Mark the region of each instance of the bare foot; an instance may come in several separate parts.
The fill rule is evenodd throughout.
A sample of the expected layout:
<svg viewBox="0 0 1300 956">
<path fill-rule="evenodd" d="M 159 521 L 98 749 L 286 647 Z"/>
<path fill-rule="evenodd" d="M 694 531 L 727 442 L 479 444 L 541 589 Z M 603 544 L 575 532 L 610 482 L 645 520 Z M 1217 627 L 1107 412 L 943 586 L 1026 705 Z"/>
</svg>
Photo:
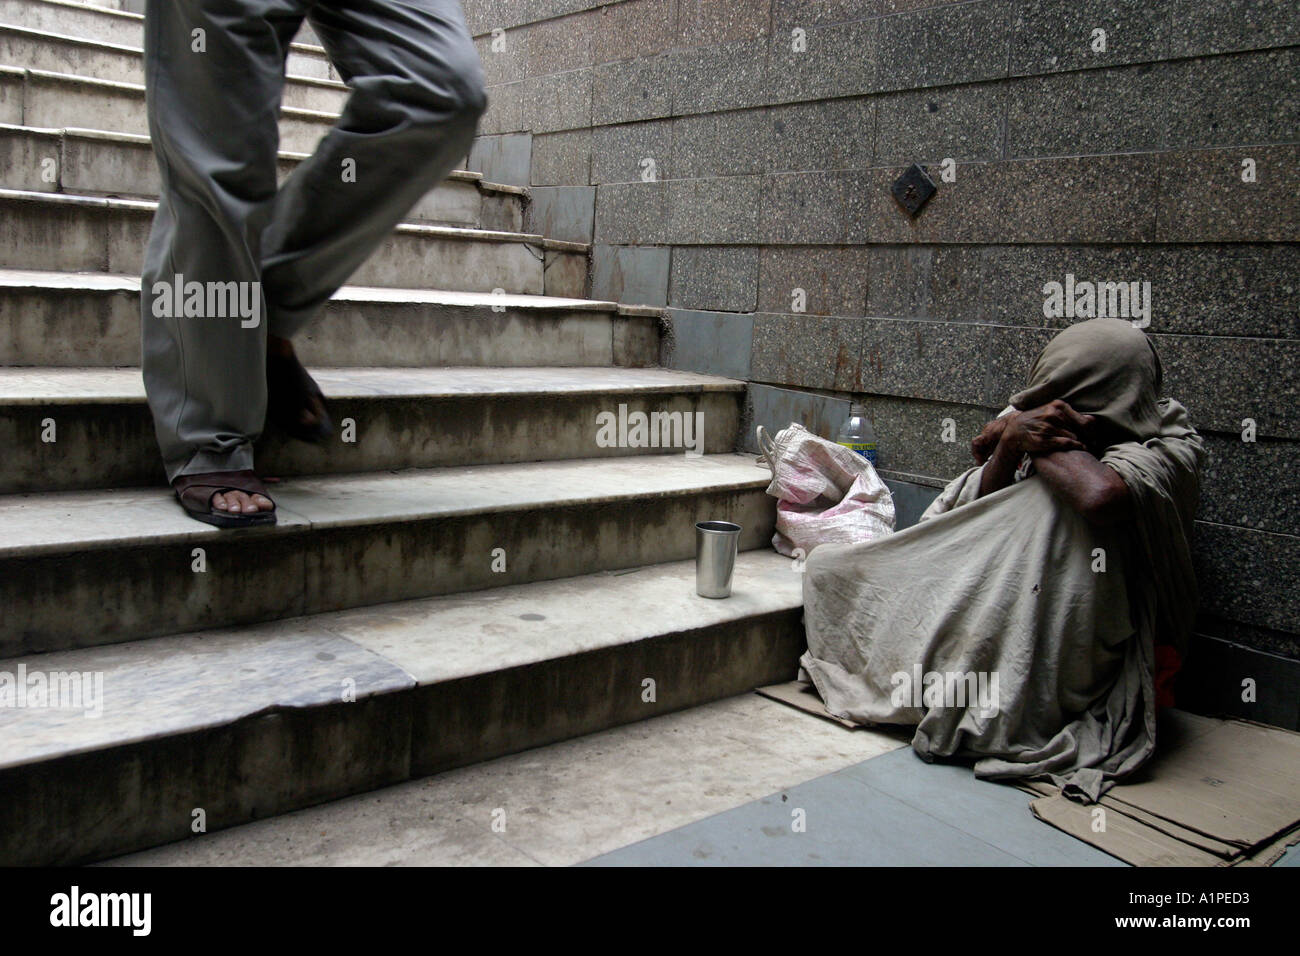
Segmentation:
<svg viewBox="0 0 1300 956">
<path fill-rule="evenodd" d="M 255 513 L 259 511 L 271 511 L 275 507 L 272 501 L 264 495 L 258 494 L 251 494 L 241 491 L 230 491 L 223 493 L 213 494 L 211 502 L 214 509 L 231 513 Z"/>
</svg>

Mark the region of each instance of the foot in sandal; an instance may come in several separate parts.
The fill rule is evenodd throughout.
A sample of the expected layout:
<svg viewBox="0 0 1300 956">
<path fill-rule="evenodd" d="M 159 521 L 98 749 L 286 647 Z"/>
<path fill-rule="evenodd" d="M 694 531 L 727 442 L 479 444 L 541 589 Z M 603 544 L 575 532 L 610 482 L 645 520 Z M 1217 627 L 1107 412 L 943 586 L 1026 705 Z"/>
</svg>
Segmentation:
<svg viewBox="0 0 1300 956">
<path fill-rule="evenodd" d="M 267 343 L 267 418 L 292 438 L 311 443 L 322 443 L 333 434 L 333 426 L 320 388 L 297 358 L 290 340 L 268 334 Z"/>
<path fill-rule="evenodd" d="M 172 484 L 179 502 L 188 515 L 195 519 L 218 527 L 231 528 L 276 523 L 275 504 L 266 493 L 265 486 L 255 473 L 249 470 L 179 475 Z"/>
</svg>

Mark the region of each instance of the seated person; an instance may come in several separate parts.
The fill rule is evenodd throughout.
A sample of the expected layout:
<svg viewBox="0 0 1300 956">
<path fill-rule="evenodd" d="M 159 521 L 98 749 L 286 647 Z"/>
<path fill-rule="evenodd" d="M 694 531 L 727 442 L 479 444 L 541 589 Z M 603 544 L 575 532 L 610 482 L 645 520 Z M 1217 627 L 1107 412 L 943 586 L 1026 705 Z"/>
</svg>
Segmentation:
<svg viewBox="0 0 1300 956">
<path fill-rule="evenodd" d="M 1154 751 L 1157 661 L 1177 663 L 1193 620 L 1195 592 L 1189 545 L 1204 449 L 1181 404 L 1159 397 L 1162 365 L 1147 335 L 1120 319 L 1094 319 L 1067 328 L 1048 343 L 1033 365 L 1027 388 L 1011 397 L 1011 406 L 981 432 L 971 447 L 979 464 L 948 484 L 915 527 L 862 544 L 818 546 L 805 563 L 804 596 L 808 649 L 800 664 L 833 714 L 858 722 L 916 726 L 912 746 L 921 757 L 974 757 L 977 777 L 1048 779 L 1076 799 L 1094 801 L 1119 778 L 1141 767 Z"/>
</svg>

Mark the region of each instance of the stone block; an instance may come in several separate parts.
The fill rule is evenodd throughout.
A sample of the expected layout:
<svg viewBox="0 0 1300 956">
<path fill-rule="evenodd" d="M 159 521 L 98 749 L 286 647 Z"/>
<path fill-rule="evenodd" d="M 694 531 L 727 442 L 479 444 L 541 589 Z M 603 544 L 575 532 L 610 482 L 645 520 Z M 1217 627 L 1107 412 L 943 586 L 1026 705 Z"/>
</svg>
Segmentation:
<svg viewBox="0 0 1300 956">
<path fill-rule="evenodd" d="M 593 247 L 592 280 L 592 298 L 628 304 L 653 305 L 665 305 L 667 301 L 670 253 L 668 248 L 629 246 L 614 246 L 601 244 Z"/>
<path fill-rule="evenodd" d="M 673 308 L 668 310 L 670 333 L 664 347 L 663 358 L 665 367 L 686 371 L 693 371 L 745 380 L 750 377 L 754 316 L 731 313 L 689 310 Z"/>
<path fill-rule="evenodd" d="M 592 179 L 593 183 L 634 183 L 644 181 L 643 176 L 650 175 L 655 182 L 677 177 L 673 153 L 672 121 L 666 119 L 598 127 L 593 130 Z"/>
<path fill-rule="evenodd" d="M 861 316 L 867 314 L 869 264 L 875 249 L 863 247 L 792 246 L 766 246 L 761 249 L 757 309 L 767 312 L 792 312 L 798 300 L 807 314 Z"/>
<path fill-rule="evenodd" d="M 979 0 L 970 3 L 926 9 L 880 19 L 877 85 L 880 90 L 897 90 L 990 80 L 1006 76 L 1010 41 L 1008 27 L 1012 6 L 1010 0 Z"/>
<path fill-rule="evenodd" d="M 569 186 L 586 185 L 592 182 L 592 131 L 587 128 L 533 137 L 532 148 L 531 185 L 565 185 Z"/>
<path fill-rule="evenodd" d="M 684 246 L 673 249 L 669 303 L 676 308 L 740 312 L 751 312 L 755 310 L 758 281 L 759 248 L 750 246 Z"/>
<path fill-rule="evenodd" d="M 866 320 L 850 317 L 760 313 L 755 316 L 752 379 L 759 383 L 848 391 L 863 391 L 864 372 L 861 365 L 862 347 Z"/>
<path fill-rule="evenodd" d="M 937 177 L 936 165 L 947 157 L 959 162 L 996 160 L 1002 157 L 1003 122 L 1007 106 L 1007 88 L 999 85 L 982 84 L 893 93 L 879 97 L 873 165 L 908 165 L 914 162 L 929 163 Z"/>
<path fill-rule="evenodd" d="M 589 243 L 592 239 L 596 186 L 538 186 L 531 189 L 532 200 L 528 208 L 527 227 L 529 232 L 560 240 Z"/>
<path fill-rule="evenodd" d="M 602 64 L 593 70 L 592 123 L 598 126 L 664 117 L 671 114 L 673 95 L 672 60 L 665 54 Z"/>
</svg>

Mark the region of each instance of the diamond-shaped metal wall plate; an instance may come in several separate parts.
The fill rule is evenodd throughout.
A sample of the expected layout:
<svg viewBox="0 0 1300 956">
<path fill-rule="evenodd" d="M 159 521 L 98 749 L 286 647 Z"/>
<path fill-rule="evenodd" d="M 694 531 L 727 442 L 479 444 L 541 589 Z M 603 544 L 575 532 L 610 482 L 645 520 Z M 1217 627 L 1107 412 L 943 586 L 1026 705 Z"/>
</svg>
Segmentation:
<svg viewBox="0 0 1300 956">
<path fill-rule="evenodd" d="M 916 217 L 924 206 L 934 194 L 937 188 L 924 167 L 914 163 L 892 184 L 891 191 L 896 200 L 911 217 Z"/>
</svg>

